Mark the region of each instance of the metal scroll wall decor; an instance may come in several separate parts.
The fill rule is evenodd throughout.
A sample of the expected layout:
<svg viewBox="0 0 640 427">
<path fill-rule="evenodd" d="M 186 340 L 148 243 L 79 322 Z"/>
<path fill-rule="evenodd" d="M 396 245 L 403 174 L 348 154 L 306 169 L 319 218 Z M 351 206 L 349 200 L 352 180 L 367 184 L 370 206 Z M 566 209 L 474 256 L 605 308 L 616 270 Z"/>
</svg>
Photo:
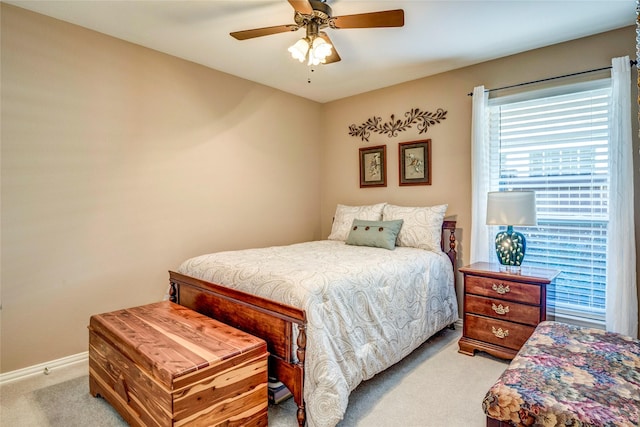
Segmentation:
<svg viewBox="0 0 640 427">
<path fill-rule="evenodd" d="M 437 124 L 446 119 L 447 112 L 439 107 L 435 112 L 423 111 L 418 108 L 414 108 L 404 114 L 405 120 L 396 119 L 393 113 L 388 122 L 382 122 L 382 118 L 375 116 L 370 118 L 365 122 L 359 126 L 353 124 L 349 126 L 349 136 L 360 137 L 362 141 L 368 142 L 371 132 L 382 134 L 386 134 L 389 138 L 397 136 L 399 132 L 402 132 L 410 128 L 417 123 L 417 128 L 420 134 L 428 131 L 429 127 Z"/>
</svg>

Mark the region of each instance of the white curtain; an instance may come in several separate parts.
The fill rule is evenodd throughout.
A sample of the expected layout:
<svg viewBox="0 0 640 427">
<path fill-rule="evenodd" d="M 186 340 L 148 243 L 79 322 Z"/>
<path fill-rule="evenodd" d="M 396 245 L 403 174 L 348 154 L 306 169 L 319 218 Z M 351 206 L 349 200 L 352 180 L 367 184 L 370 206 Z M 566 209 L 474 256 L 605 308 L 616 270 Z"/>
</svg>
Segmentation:
<svg viewBox="0 0 640 427">
<path fill-rule="evenodd" d="M 486 215 L 487 193 L 489 189 L 489 176 L 488 172 L 490 156 L 490 150 L 486 118 L 488 99 L 488 94 L 483 86 L 474 87 L 473 95 L 471 141 L 471 147 L 472 204 L 471 208 L 472 216 L 470 246 L 470 262 L 491 261 L 489 228 L 486 224 Z"/>
<path fill-rule="evenodd" d="M 631 120 L 631 96 L 630 92 L 631 82 L 630 60 L 627 56 L 612 59 L 612 117 L 611 140 L 609 158 L 610 174 L 610 195 L 607 258 L 606 323 L 606 329 L 634 337 L 638 335 L 638 312 L 637 297 L 635 231 L 634 219 L 633 158 Z"/>
</svg>

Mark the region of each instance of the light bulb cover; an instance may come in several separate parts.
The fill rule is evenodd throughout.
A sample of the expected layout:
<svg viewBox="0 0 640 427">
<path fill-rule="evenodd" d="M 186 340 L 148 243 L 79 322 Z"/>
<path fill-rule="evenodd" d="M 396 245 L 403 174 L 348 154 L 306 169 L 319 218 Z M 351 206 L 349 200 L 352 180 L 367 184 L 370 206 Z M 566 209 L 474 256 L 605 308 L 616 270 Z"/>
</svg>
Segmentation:
<svg viewBox="0 0 640 427">
<path fill-rule="evenodd" d="M 307 37 L 300 39 L 293 45 L 288 48 L 288 50 L 293 58 L 302 63 L 307 58 L 307 65 L 312 66 L 327 62 L 326 58 L 331 55 L 333 46 L 325 41 L 322 37 L 314 37 L 310 38 Z"/>
<path fill-rule="evenodd" d="M 332 49 L 332 45 L 328 43 L 322 38 L 318 37 L 319 38 L 314 39 L 313 44 L 313 48 L 312 48 L 314 56 L 323 60 L 331 54 Z"/>
<path fill-rule="evenodd" d="M 298 60 L 300 62 L 304 61 L 310 48 L 308 40 L 305 38 L 303 38 L 298 40 L 295 44 L 289 47 L 288 50 L 291 54 L 293 58 Z"/>
</svg>

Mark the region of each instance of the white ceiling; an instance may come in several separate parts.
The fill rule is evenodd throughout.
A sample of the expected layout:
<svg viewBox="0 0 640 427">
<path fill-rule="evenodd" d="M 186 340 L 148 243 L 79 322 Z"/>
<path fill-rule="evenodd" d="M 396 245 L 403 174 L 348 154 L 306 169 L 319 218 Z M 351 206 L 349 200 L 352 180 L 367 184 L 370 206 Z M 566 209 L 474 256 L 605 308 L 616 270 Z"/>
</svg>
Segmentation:
<svg viewBox="0 0 640 427">
<path fill-rule="evenodd" d="M 133 0 L 107 1 L 95 0 L 17 1 L 6 2 L 88 28 L 306 98 L 320 102 L 325 102 L 497 58 L 634 24 L 636 19 L 636 0 L 467 0 L 420 0 L 384 1 L 328 0 L 336 16 L 402 8 L 405 12 L 405 26 L 400 28 L 352 29 L 326 29 L 342 59 L 336 63 L 311 68 L 292 59 L 286 49 L 304 35 L 304 29 L 241 41 L 236 40 L 228 34 L 234 31 L 293 23 L 293 9 L 286 0 L 179 0 Z"/>
</svg>

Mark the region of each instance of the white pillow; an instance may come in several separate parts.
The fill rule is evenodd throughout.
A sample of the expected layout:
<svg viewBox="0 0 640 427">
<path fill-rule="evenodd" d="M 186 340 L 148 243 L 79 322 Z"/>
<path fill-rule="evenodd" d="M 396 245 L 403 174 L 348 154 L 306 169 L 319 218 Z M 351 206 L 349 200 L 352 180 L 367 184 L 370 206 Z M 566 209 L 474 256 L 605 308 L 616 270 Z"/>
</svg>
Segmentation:
<svg viewBox="0 0 640 427">
<path fill-rule="evenodd" d="M 387 204 L 383 210 L 383 221 L 403 219 L 404 223 L 397 237 L 397 246 L 412 247 L 438 252 L 442 252 L 441 245 L 441 240 L 442 226 L 444 218 L 448 205 L 446 204 L 429 207 L 406 207 Z"/>
<path fill-rule="evenodd" d="M 331 232 L 327 239 L 334 240 L 346 241 L 354 219 L 374 221 L 378 221 L 382 220 L 382 212 L 386 202 L 373 205 L 355 206 L 350 206 L 338 204 L 335 213 Z"/>
</svg>

